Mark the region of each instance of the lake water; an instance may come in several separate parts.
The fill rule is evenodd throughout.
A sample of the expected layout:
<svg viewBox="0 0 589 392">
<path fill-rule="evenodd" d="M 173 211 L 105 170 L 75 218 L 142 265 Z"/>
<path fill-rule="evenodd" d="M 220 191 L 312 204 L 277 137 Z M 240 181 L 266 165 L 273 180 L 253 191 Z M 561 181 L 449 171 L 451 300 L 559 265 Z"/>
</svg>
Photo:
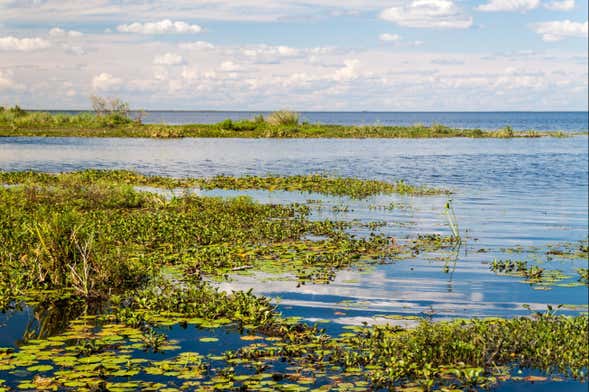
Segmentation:
<svg viewBox="0 0 589 392">
<path fill-rule="evenodd" d="M 441 124 L 457 128 L 484 129 L 497 129 L 508 125 L 517 130 L 557 130 L 571 132 L 587 132 L 589 119 L 588 112 L 300 112 L 301 120 L 313 123 L 348 125 L 386 125 Z M 202 124 L 216 123 L 227 119 L 238 120 L 251 119 L 260 114 L 267 116 L 270 112 L 240 111 L 147 111 L 142 119 L 146 123 L 191 124 L 197 123 Z M 77 113 L 70 111 L 66 113 Z M 136 116 L 136 112 L 131 115 Z"/>
<path fill-rule="evenodd" d="M 543 311 L 547 305 L 567 304 L 561 313 L 574 314 L 587 310 L 588 286 L 576 285 L 576 268 L 587 267 L 587 260 L 552 257 L 546 254 L 547 247 L 586 240 L 588 233 L 588 140 L 586 135 L 568 138 L 508 139 L 420 139 L 304 140 L 260 139 L 182 139 L 0 138 L 0 170 L 37 170 L 55 172 L 89 168 L 108 169 L 122 168 L 175 177 L 253 174 L 257 175 L 321 173 L 396 181 L 402 179 L 412 183 L 451 189 L 454 193 L 451 197 L 461 232 L 467 239 L 466 244 L 452 258 L 452 264 L 439 258 L 425 257 L 378 266 L 367 270 L 350 269 L 340 272 L 331 284 L 297 286 L 297 281 L 278 279 L 274 276 L 236 277 L 220 286 L 225 290 L 253 288 L 256 293 L 280 299 L 279 306 L 284 315 L 298 315 L 311 322 L 330 321 L 321 325 L 331 333 L 339 333 L 343 325 L 386 322 L 385 316 L 430 316 L 440 320 L 458 317 L 515 316 L 530 314 L 526 306 Z M 387 222 L 381 230 L 386 234 L 400 239 L 420 233 L 451 233 L 444 210 L 447 197 L 376 196 L 362 201 L 289 192 L 211 191 L 206 194 L 226 196 L 248 194 L 261 202 L 282 203 L 312 199 L 323 199 L 322 208 L 313 212 L 315 219 L 334 218 L 364 222 L 377 220 Z M 488 264 L 496 258 L 523 259 L 533 261 L 548 270 L 559 270 L 568 277 L 555 285 L 547 286 L 523 283 L 520 278 L 494 274 Z M 0 346 L 13 344 L 31 316 L 24 313 L 12 317 L 3 329 L 0 315 Z M 175 328 L 171 334 L 183 342 L 183 349 L 194 348 L 194 333 Z M 505 384 L 503 390 L 518 390 L 518 384 Z M 586 386 L 572 383 L 566 388 L 585 390 Z M 399 323 L 411 324 L 406 320 L 394 320 Z"/>
<path fill-rule="evenodd" d="M 355 284 L 309 286 L 302 290 L 280 281 L 258 287 L 260 293 L 283 298 L 281 303 L 316 310 L 318 305 L 334 308 L 338 302 L 362 301 L 363 317 L 374 311 L 419 312 L 432 308 L 441 316 L 511 316 L 526 312 L 520 305 L 526 303 L 542 308 L 546 304 L 586 304 L 587 287 L 559 288 L 543 291 L 491 273 L 486 263 L 501 255 L 498 249 L 519 246 L 530 248 L 587 239 L 588 170 L 587 137 L 570 138 L 505 139 L 321 140 L 181 139 L 176 140 L 53 138 L 0 138 L 0 170 L 18 170 L 67 171 L 88 168 L 125 168 L 145 173 L 180 177 L 217 175 L 274 174 L 287 175 L 319 172 L 344 176 L 357 176 L 395 181 L 401 179 L 414 183 L 446 188 L 454 191 L 453 202 L 460 227 L 473 239 L 466 254 L 462 253 L 451 281 L 440 270 L 439 263 L 417 260 L 401 265 L 379 267 L 369 275 L 348 271 L 340 275 L 342 281 L 359 281 Z M 449 233 L 448 223 L 443 211 L 446 197 L 398 198 L 390 196 L 357 201 L 328 197 L 323 203 L 328 206 L 348 205 L 352 211 L 338 213 L 338 219 L 385 220 L 390 235 L 399 236 L 430 232 Z M 241 192 L 267 202 L 301 201 L 319 196 L 261 192 Z M 375 205 L 384 206 L 399 201 L 408 208 L 393 212 L 370 209 Z M 555 263 L 555 268 L 573 272 L 578 263 Z M 256 286 L 255 282 L 233 282 L 233 287 Z M 481 248 L 489 250 L 486 254 L 473 252 Z"/>
</svg>

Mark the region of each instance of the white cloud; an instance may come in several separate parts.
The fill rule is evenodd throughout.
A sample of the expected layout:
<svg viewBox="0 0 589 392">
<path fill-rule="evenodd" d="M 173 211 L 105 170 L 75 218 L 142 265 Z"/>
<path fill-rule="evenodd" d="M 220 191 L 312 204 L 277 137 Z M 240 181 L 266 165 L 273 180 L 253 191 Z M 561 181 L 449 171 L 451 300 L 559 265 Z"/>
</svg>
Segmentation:
<svg viewBox="0 0 589 392">
<path fill-rule="evenodd" d="M 531 10 L 537 8 L 540 4 L 540 0 L 488 0 L 488 3 L 478 6 L 476 10 L 487 12 L 497 12 L 501 11 L 512 12 L 523 12 Z"/>
<path fill-rule="evenodd" d="M 223 71 L 229 72 L 233 72 L 241 70 L 241 66 L 231 61 L 223 61 L 220 66 L 220 69 Z"/>
<path fill-rule="evenodd" d="M 62 47 L 66 53 L 67 53 L 80 56 L 85 54 L 87 53 L 85 49 L 80 46 L 65 44 L 63 44 Z"/>
<path fill-rule="evenodd" d="M 400 40 L 402 38 L 397 34 L 384 33 L 379 35 L 379 39 L 382 41 L 387 42 L 396 42 Z"/>
<path fill-rule="evenodd" d="M 153 61 L 154 64 L 159 65 L 178 65 L 183 64 L 184 60 L 182 56 L 174 53 L 169 53 L 169 52 L 162 55 L 156 56 Z"/>
<path fill-rule="evenodd" d="M 53 27 L 49 32 L 49 36 L 56 38 L 68 37 L 71 38 L 77 38 L 83 36 L 83 33 L 73 30 L 66 31 L 58 27 Z"/>
<path fill-rule="evenodd" d="M 6 90 L 15 91 L 20 90 L 24 87 L 15 81 L 12 78 L 12 73 L 8 71 L 2 71 L 0 68 L 0 91 L 8 91 Z"/>
<path fill-rule="evenodd" d="M 94 90 L 102 91 L 115 90 L 119 89 L 122 84 L 122 79 L 115 77 L 108 73 L 103 72 L 93 78 L 92 82 L 92 86 Z"/>
<path fill-rule="evenodd" d="M 278 46 L 277 48 L 278 54 L 280 54 L 282 56 L 295 56 L 299 54 L 299 52 L 297 49 L 286 46 Z"/>
<path fill-rule="evenodd" d="M 581 23 L 568 20 L 564 20 L 562 21 L 553 21 L 538 23 L 533 26 L 534 31 L 542 36 L 542 39 L 547 42 L 553 42 L 561 40 L 570 37 L 588 38 L 588 22 Z"/>
<path fill-rule="evenodd" d="M 299 0 L 267 0 L 263 1 L 247 0 L 206 0 L 202 1 L 186 0 L 150 1 L 124 0 L 0 0 L 0 20 L 15 21 L 52 21 L 61 23 L 72 21 L 79 23 L 83 21 L 105 21 L 120 20 L 121 15 L 131 15 L 139 21 L 149 20 L 154 15 L 164 15 L 168 18 L 181 20 L 189 15 L 208 20 L 245 21 L 282 21 L 290 19 L 337 17 L 343 15 L 356 15 L 360 12 L 373 12 L 388 6 L 391 0 L 346 0 L 316 0 L 303 2 Z"/>
<path fill-rule="evenodd" d="M 50 47 L 51 43 L 44 39 L 36 37 L 37 38 L 19 38 L 11 36 L 5 37 L 0 37 L 0 51 L 4 50 L 7 51 L 32 51 L 45 49 Z"/>
<path fill-rule="evenodd" d="M 200 36 L 178 39 L 148 40 L 124 34 L 105 35 L 86 32 L 83 39 L 50 38 L 46 33 L 55 23 L 45 30 L 43 38 L 51 42 L 53 49 L 35 52 L 0 52 L 2 75 L 0 101 L 47 109 L 65 106 L 82 109 L 88 106 L 86 97 L 91 94 L 120 96 L 134 107 L 154 109 L 218 109 L 269 110 L 287 107 L 303 110 L 478 110 L 485 108 L 492 110 L 583 110 L 586 106 L 587 78 L 587 51 L 581 38 L 571 47 L 550 46 L 535 54 L 524 55 L 514 52 L 510 57 L 500 56 L 490 47 L 485 52 L 473 51 L 466 45 L 463 52 L 454 50 L 445 54 L 442 46 L 429 53 L 427 48 L 417 51 L 409 48 L 418 37 L 412 37 L 391 25 L 377 32 L 372 38 L 376 41 L 379 33 L 396 33 L 402 36 L 401 41 L 361 48 L 352 43 L 339 47 L 321 48 L 297 46 L 302 42 L 285 45 L 264 45 L 216 44 L 216 48 L 205 44 L 194 44 Z M 155 59 L 168 53 L 180 55 L 184 61 L 180 66 L 153 65 Z M 76 58 L 64 54 L 65 43 L 84 46 L 86 55 Z M 69 89 L 77 92 L 71 98 L 67 97 Z M 243 50 L 252 50 L 252 57 L 246 55 Z M 398 50 L 392 50 L 386 45 L 394 45 Z M 109 25 L 114 26 L 121 23 L 111 21 Z M 519 29 L 533 28 L 524 24 Z M 477 34 L 475 30 L 461 33 Z M 390 0 L 393 5 L 402 0 Z M 18 83 L 25 85 L 19 91 Z"/>
<path fill-rule="evenodd" d="M 198 67 L 192 66 L 184 66 L 181 73 L 182 78 L 188 81 L 192 81 L 201 80 L 199 81 L 213 80 L 217 79 L 218 74 L 214 71 L 201 71 Z"/>
<path fill-rule="evenodd" d="M 299 55 L 301 53 L 298 49 L 282 45 L 278 46 L 262 45 L 256 45 L 258 46 L 241 49 L 243 54 L 249 57 L 269 56 L 288 57 L 294 57 Z"/>
<path fill-rule="evenodd" d="M 575 0 L 553 0 L 552 2 L 545 4 L 545 8 L 555 11 L 568 11 L 574 9 L 575 5 Z"/>
<path fill-rule="evenodd" d="M 183 79 L 192 80 L 197 79 L 200 74 L 199 69 L 193 66 L 191 67 L 184 66 L 186 67 L 183 67 L 181 75 Z"/>
<path fill-rule="evenodd" d="M 361 63 L 358 59 L 349 59 L 344 61 L 344 67 L 337 70 L 333 76 L 333 79 L 337 81 L 349 81 L 357 78 L 359 75 L 358 65 Z"/>
<path fill-rule="evenodd" d="M 214 49 L 215 47 L 214 45 L 208 42 L 202 41 L 196 41 L 194 42 L 187 42 L 179 44 L 179 48 L 186 50 L 197 50 Z"/>
<path fill-rule="evenodd" d="M 467 15 L 451 0 L 412 0 L 383 10 L 380 14 L 380 18 L 387 21 L 393 22 L 401 26 L 417 28 L 450 28 L 463 29 L 471 27 L 473 22 L 471 17 Z"/>
<path fill-rule="evenodd" d="M 117 31 L 127 33 L 150 34 L 193 34 L 202 32 L 203 30 L 201 26 L 193 24 L 192 25 L 182 21 L 173 21 L 169 19 L 165 19 L 157 22 L 153 22 L 141 23 L 137 22 L 125 25 L 121 25 L 117 26 Z"/>
</svg>

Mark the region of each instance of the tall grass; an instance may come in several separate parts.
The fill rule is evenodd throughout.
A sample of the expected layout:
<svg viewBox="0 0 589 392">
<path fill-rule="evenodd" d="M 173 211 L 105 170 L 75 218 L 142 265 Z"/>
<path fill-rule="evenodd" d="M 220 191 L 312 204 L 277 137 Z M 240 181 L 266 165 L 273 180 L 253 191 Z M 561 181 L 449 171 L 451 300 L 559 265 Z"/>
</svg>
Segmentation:
<svg viewBox="0 0 589 392">
<path fill-rule="evenodd" d="M 299 124 L 300 117 L 298 113 L 286 110 L 282 110 L 271 113 L 265 120 L 268 124 L 275 126 L 295 126 Z"/>
</svg>

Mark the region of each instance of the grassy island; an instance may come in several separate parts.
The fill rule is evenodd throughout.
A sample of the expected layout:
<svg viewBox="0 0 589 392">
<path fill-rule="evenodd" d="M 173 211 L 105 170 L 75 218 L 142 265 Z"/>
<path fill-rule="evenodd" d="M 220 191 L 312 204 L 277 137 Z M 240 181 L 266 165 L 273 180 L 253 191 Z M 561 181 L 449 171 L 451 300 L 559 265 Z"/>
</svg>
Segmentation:
<svg viewBox="0 0 589 392">
<path fill-rule="evenodd" d="M 13 108 L 0 108 L 0 137 L 20 136 L 67 137 L 124 137 L 169 138 L 197 137 L 208 138 L 440 138 L 457 137 L 480 138 L 506 138 L 565 137 L 569 134 L 558 131 L 515 131 L 508 126 L 497 130 L 465 129 L 453 128 L 438 124 L 429 126 L 420 124 L 408 126 L 395 126 L 373 125 L 353 126 L 305 123 L 300 121 L 296 113 L 284 111 L 273 113 L 266 118 L 259 116 L 250 120 L 233 121 L 229 119 L 215 124 L 189 124 L 183 125 L 143 124 L 140 119 L 131 119 L 128 109 L 103 110 L 78 114 L 57 114 L 45 112 L 26 112 L 17 106 Z"/>
<path fill-rule="evenodd" d="M 229 274 L 257 271 L 290 274 L 302 284 L 329 284 L 339 269 L 410 258 L 416 253 L 453 245 L 454 241 L 438 235 L 423 235 L 403 245 L 376 233 L 359 239 L 345 231 L 350 222 L 310 219 L 309 205 L 260 204 L 247 197 L 223 198 L 200 196 L 186 192 L 171 198 L 136 186 L 170 189 L 201 187 L 234 189 L 282 189 L 361 197 L 380 193 L 431 194 L 439 191 L 383 182 L 313 176 L 182 179 L 144 176 L 130 171 L 93 171 L 53 174 L 30 172 L 0 172 L 0 243 L 0 310 L 9 314 L 27 305 L 39 323 L 29 327 L 17 346 L 0 348 L 0 390 L 201 390 L 316 391 L 387 390 L 465 390 L 485 388 L 506 380 L 541 381 L 550 375 L 585 380 L 588 364 L 588 316 L 565 317 L 549 312 L 513 319 L 460 320 L 436 323 L 426 317 L 415 317 L 416 327 L 407 329 L 394 326 L 355 326 L 336 336 L 295 318 L 285 318 L 270 300 L 244 291 L 222 292 L 213 283 L 227 280 Z M 168 331 L 190 328 L 191 340 L 203 346 L 202 351 L 184 350 L 181 342 L 168 337 Z M 207 354 L 206 344 L 233 338 L 230 348 L 219 342 L 220 352 Z M 516 375 L 521 368 L 541 370 L 543 375 Z"/>
</svg>

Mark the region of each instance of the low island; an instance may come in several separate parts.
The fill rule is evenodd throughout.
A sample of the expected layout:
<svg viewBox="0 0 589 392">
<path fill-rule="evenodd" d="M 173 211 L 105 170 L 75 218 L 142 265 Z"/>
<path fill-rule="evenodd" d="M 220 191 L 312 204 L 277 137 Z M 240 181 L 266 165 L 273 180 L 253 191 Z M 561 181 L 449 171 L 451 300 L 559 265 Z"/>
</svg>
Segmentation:
<svg viewBox="0 0 589 392">
<path fill-rule="evenodd" d="M 213 124 L 184 124 L 180 125 L 158 124 L 144 124 L 140 115 L 132 117 L 127 104 L 118 100 L 111 101 L 105 100 L 105 104 L 99 107 L 94 106 L 94 111 L 75 114 L 68 114 L 33 111 L 26 111 L 17 106 L 6 108 L 0 107 L 0 137 L 32 136 L 41 137 L 127 137 L 150 138 L 182 138 L 186 137 L 205 138 L 440 138 L 457 137 L 480 138 L 514 138 L 565 137 L 580 134 L 560 131 L 514 130 L 509 126 L 495 130 L 468 129 L 454 128 L 439 124 L 426 125 L 416 124 L 408 126 L 368 125 L 339 125 L 302 122 L 298 114 L 290 111 L 277 111 L 265 117 L 260 115 L 252 119 L 236 121 L 229 119 Z"/>
</svg>

